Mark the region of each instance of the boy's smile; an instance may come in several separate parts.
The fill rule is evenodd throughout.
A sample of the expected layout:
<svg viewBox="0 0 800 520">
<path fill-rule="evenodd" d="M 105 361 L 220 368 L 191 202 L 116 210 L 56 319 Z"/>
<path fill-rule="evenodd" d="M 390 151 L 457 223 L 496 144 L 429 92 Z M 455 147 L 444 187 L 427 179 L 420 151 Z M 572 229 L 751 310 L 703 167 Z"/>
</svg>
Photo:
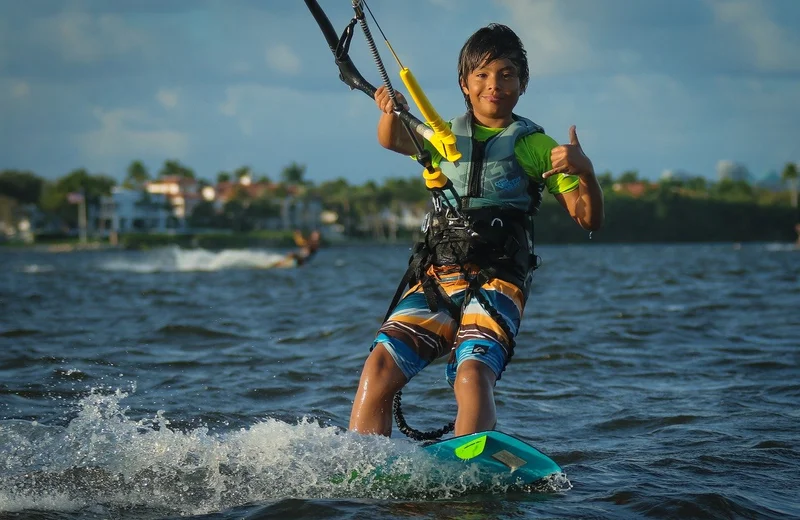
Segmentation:
<svg viewBox="0 0 800 520">
<path fill-rule="evenodd" d="M 466 79 L 461 81 L 462 90 L 469 98 L 473 113 L 478 123 L 484 126 L 496 128 L 508 126 L 512 121 L 512 112 L 520 96 L 520 82 L 517 67 L 509 60 L 504 58 L 484 63 L 469 74 Z"/>
</svg>

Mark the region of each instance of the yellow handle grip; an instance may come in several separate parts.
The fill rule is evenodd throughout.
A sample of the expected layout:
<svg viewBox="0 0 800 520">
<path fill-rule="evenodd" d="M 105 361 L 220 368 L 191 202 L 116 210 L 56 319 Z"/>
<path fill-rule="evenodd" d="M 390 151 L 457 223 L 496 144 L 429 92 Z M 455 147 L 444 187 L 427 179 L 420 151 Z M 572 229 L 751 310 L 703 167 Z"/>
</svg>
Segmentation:
<svg viewBox="0 0 800 520">
<path fill-rule="evenodd" d="M 404 67 L 400 71 L 400 76 L 410 95 L 423 116 L 434 131 L 434 137 L 429 140 L 445 159 L 449 162 L 454 162 L 461 158 L 462 154 L 456 149 L 456 138 L 450 129 L 435 110 L 425 94 L 409 69 Z"/>
<path fill-rule="evenodd" d="M 441 171 L 437 166 L 432 173 L 427 170 L 423 170 L 423 177 L 424 177 L 427 189 L 442 189 L 446 187 L 449 180 Z"/>
</svg>

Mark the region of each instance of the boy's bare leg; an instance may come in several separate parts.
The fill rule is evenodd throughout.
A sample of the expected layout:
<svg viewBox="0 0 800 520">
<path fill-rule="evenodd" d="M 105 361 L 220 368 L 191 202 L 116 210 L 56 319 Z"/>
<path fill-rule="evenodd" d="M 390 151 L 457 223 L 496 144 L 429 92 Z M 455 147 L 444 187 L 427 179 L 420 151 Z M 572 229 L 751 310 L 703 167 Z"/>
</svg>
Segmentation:
<svg viewBox="0 0 800 520">
<path fill-rule="evenodd" d="M 493 391 L 496 378 L 493 371 L 486 364 L 473 360 L 466 360 L 458 368 L 454 388 L 458 409 L 455 425 L 455 435 L 463 435 L 493 429 L 496 423 L 496 411 Z"/>
<path fill-rule="evenodd" d="M 365 363 L 351 413 L 349 429 L 363 434 L 378 434 L 390 436 L 392 428 L 392 401 L 395 393 L 401 389 L 407 381 L 404 375 L 383 345 L 379 343 L 370 354 Z"/>
</svg>

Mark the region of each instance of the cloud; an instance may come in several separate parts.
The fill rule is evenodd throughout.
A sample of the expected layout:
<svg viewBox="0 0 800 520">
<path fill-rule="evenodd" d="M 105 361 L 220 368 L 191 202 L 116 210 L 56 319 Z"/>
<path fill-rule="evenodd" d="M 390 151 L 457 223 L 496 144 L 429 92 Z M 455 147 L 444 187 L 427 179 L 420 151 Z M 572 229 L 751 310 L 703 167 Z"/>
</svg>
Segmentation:
<svg viewBox="0 0 800 520">
<path fill-rule="evenodd" d="M 590 33 L 592 26 L 586 21 L 571 15 L 564 11 L 564 2 L 557 0 L 541 0 L 537 2 L 526 0 L 500 0 L 509 10 L 515 26 L 526 28 L 518 33 L 529 53 L 528 57 L 531 76 L 546 76 L 572 72 L 592 68 L 597 63 L 598 58 L 585 36 Z M 583 37 L 572 37 L 571 34 L 577 34 Z M 569 31 L 565 32 L 565 27 L 569 27 Z"/>
<path fill-rule="evenodd" d="M 0 18 L 0 70 L 8 59 L 10 52 L 8 49 L 9 45 L 9 29 L 7 20 Z"/>
<path fill-rule="evenodd" d="M 230 72 L 237 75 L 246 74 L 253 70 L 253 66 L 249 63 L 240 59 L 239 61 L 233 62 L 230 66 Z"/>
<path fill-rule="evenodd" d="M 145 33 L 131 27 L 120 16 L 105 14 L 96 15 L 75 11 L 65 11 L 38 22 L 34 30 L 40 40 L 47 42 L 68 62 L 84 64 L 91 64 L 113 57 L 137 51 L 147 51 L 150 46 L 148 37 Z"/>
<path fill-rule="evenodd" d="M 451 11 L 455 10 L 457 5 L 456 0 L 429 0 L 430 3 L 434 5 Z"/>
<path fill-rule="evenodd" d="M 78 142 L 86 158 L 91 162 L 100 158 L 122 158 L 129 161 L 131 157 L 149 157 L 156 156 L 180 158 L 186 156 L 189 146 L 189 140 L 186 134 L 161 127 L 162 125 L 143 111 L 134 109 L 118 109 L 106 110 L 96 107 L 92 113 L 100 124 L 100 128 L 81 134 L 78 138 Z"/>
<path fill-rule="evenodd" d="M 28 97 L 30 93 L 30 86 L 27 82 L 23 81 L 15 81 L 11 83 L 9 90 L 11 97 L 14 99 L 20 99 Z"/>
<path fill-rule="evenodd" d="M 604 3 L 593 0 L 496 0 L 510 13 L 506 20 L 516 28 L 526 47 L 532 76 L 544 77 L 578 73 L 608 75 L 633 72 L 713 75 L 722 74 L 795 73 L 800 71 L 800 38 L 787 21 L 797 16 L 799 7 L 793 3 L 762 0 L 675 0 L 659 2 L 620 0 Z"/>
<path fill-rule="evenodd" d="M 303 100 L 302 96 L 288 89 L 270 87 L 254 84 L 242 84 L 228 87 L 225 92 L 225 99 L 219 106 L 219 112 L 224 115 L 235 119 L 243 136 L 249 137 L 253 135 L 254 126 L 260 121 L 268 122 L 273 119 L 273 114 L 269 107 L 279 109 L 281 105 L 285 107 L 294 106 L 301 106 Z"/>
<path fill-rule="evenodd" d="M 298 132 L 310 139 L 312 135 L 322 138 L 330 135 L 331 121 L 336 120 L 339 129 L 354 126 L 373 132 L 373 123 L 364 126 L 364 117 L 371 117 L 377 119 L 373 104 L 366 99 L 355 95 L 345 89 L 332 94 L 318 92 L 311 95 L 307 92 L 284 87 L 268 86 L 252 83 L 243 83 L 226 87 L 224 101 L 218 105 L 219 113 L 234 119 L 243 135 L 249 137 L 258 132 L 259 136 L 272 135 L 285 141 L 288 133 L 292 135 Z M 337 117 L 329 118 L 331 107 L 337 107 Z M 317 120 L 326 122 L 318 125 Z"/>
<path fill-rule="evenodd" d="M 771 18 L 764 2 L 757 0 L 708 0 L 716 22 L 723 28 L 734 32 L 734 38 L 744 55 L 749 55 L 758 69 L 768 72 L 800 72 L 800 42 L 795 33 L 789 31 Z"/>
<path fill-rule="evenodd" d="M 177 106 L 179 98 L 178 89 L 173 89 L 162 88 L 157 91 L 156 98 L 158 101 L 164 108 L 169 109 L 175 108 Z"/>
<path fill-rule="evenodd" d="M 266 53 L 266 60 L 268 65 L 276 71 L 294 75 L 299 73 L 301 69 L 301 63 L 299 58 L 290 47 L 284 44 L 278 44 L 267 48 Z"/>
</svg>

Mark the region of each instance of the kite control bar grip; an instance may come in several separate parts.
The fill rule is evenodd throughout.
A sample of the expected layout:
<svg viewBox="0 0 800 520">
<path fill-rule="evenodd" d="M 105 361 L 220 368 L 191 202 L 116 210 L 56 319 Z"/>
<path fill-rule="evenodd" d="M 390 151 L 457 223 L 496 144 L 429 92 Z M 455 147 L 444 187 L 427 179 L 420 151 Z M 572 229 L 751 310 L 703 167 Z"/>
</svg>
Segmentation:
<svg viewBox="0 0 800 520">
<path fill-rule="evenodd" d="M 433 130 L 434 138 L 425 138 L 433 144 L 443 157 L 449 162 L 454 162 L 461 158 L 462 154 L 456 149 L 456 138 L 450 129 L 436 111 L 411 72 L 407 67 L 400 70 L 400 76 L 410 95 L 424 117 L 428 122 Z"/>
<path fill-rule="evenodd" d="M 430 190 L 433 189 L 445 189 L 450 181 L 442 172 L 440 168 L 436 167 L 432 172 L 427 169 L 423 170 L 423 176 L 425 180 L 426 188 Z"/>
</svg>

